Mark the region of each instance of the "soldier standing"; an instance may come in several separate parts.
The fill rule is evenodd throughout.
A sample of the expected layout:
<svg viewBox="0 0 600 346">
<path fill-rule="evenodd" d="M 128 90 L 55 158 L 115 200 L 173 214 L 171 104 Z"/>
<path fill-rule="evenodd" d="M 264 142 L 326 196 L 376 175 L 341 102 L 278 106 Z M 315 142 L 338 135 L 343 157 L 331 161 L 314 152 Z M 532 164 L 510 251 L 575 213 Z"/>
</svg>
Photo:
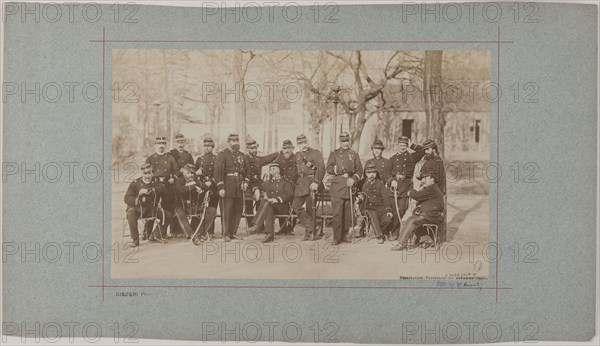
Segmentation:
<svg viewBox="0 0 600 346">
<path fill-rule="evenodd" d="M 268 181 L 258 183 L 254 188 L 255 199 L 260 201 L 260 205 L 256 216 L 254 219 L 256 225 L 246 230 L 251 234 L 253 228 L 255 229 L 264 225 L 267 234 L 262 243 L 272 242 L 274 239 L 274 227 L 275 215 L 280 214 L 288 214 L 290 209 L 289 203 L 293 198 L 293 188 L 290 182 L 282 178 L 280 172 L 280 167 L 278 163 L 273 163 L 269 165 L 270 177 Z"/>
<path fill-rule="evenodd" d="M 384 234 L 388 233 L 388 228 L 393 225 L 392 219 L 393 215 L 390 200 L 387 195 L 387 190 L 382 180 L 377 177 L 378 172 L 378 168 L 374 162 L 369 162 L 365 168 L 366 179 L 362 187 L 362 191 L 366 196 L 366 200 L 365 211 L 371 221 L 374 230 L 379 244 L 384 244 Z"/>
<path fill-rule="evenodd" d="M 215 162 L 215 179 L 220 196 L 223 201 L 222 217 L 224 222 L 224 241 L 228 242 L 233 239 L 242 239 L 236 235 L 243 210 L 243 195 L 248 186 L 248 180 L 246 177 L 247 164 L 244 154 L 240 152 L 239 136 L 236 134 L 230 134 L 228 138 L 228 143 L 229 147 L 218 153 Z"/>
<path fill-rule="evenodd" d="M 210 196 L 209 205 L 210 208 L 214 208 L 215 212 L 219 202 L 219 198 L 216 189 L 216 182 L 214 178 L 215 164 L 216 155 L 213 152 L 215 146 L 213 138 L 205 138 L 203 141 L 203 154 L 197 158 L 195 166 L 196 168 L 196 174 L 199 175 L 204 183 L 211 187 L 214 193 Z M 217 237 L 214 233 L 214 217 L 213 220 L 209 225 L 207 233 L 210 237 Z"/>
<path fill-rule="evenodd" d="M 297 166 L 293 151 L 294 147 L 291 140 L 284 140 L 281 151 L 275 160 L 279 165 L 282 178 L 290 182 L 293 190 L 298 178 Z M 289 217 L 279 217 L 278 221 L 280 228 L 276 234 L 293 234 L 293 229 L 296 223 L 296 219 Z"/>
<path fill-rule="evenodd" d="M 322 182 L 325 172 L 325 167 L 323 157 L 319 150 L 311 148 L 305 135 L 301 133 L 296 140 L 300 150 L 295 154 L 295 158 L 298 176 L 294 191 L 294 198 L 292 202 L 292 207 L 298 216 L 300 224 L 304 225 L 305 233 L 303 240 L 310 240 L 312 235 L 316 236 L 315 227 L 316 220 L 313 216 L 307 209 L 314 208 L 316 201 L 311 196 L 311 191 L 314 193 L 324 188 Z M 306 208 L 303 207 L 306 203 Z"/>
<path fill-rule="evenodd" d="M 255 210 L 255 203 L 252 197 L 252 192 L 257 185 L 262 182 L 261 171 L 263 166 L 275 160 L 279 153 L 277 152 L 264 156 L 257 156 L 259 144 L 255 140 L 248 136 L 246 143 L 247 153 L 244 155 L 248 165 L 247 177 L 249 181 L 248 190 L 245 191 L 244 206 L 245 213 L 250 214 L 254 214 Z M 247 226 L 252 226 L 252 217 L 246 217 Z M 261 230 L 259 226 L 258 230 Z"/>
<path fill-rule="evenodd" d="M 387 182 L 391 175 L 392 167 L 391 160 L 387 159 L 382 156 L 383 151 L 385 148 L 382 141 L 377 138 L 373 143 L 371 147 L 373 155 L 373 157 L 365 162 L 365 167 L 371 164 L 374 164 L 379 177 L 383 182 Z"/>
<path fill-rule="evenodd" d="M 141 166 L 142 175 L 143 176 L 131 182 L 125 195 L 124 200 L 127 205 L 126 215 L 134 247 L 139 246 L 139 234 L 137 222 L 138 217 L 147 218 L 155 216 L 160 220 L 159 228 L 162 236 L 166 237 L 167 231 L 167 227 L 171 221 L 171 213 L 159 207 L 159 202 L 165 191 L 165 185 L 154 181 L 153 176 L 153 170 L 151 164 L 145 163 Z M 150 221 L 145 224 L 145 231 L 149 231 L 153 225 Z M 153 240 L 154 235 L 150 234 L 150 239 Z"/>
<path fill-rule="evenodd" d="M 346 132 L 340 133 L 340 148 L 334 150 L 330 155 L 327 162 L 327 173 L 333 176 L 331 180 L 330 191 L 333 214 L 333 245 L 337 245 L 343 242 L 350 242 L 347 238 L 347 233 L 351 226 L 352 221 L 351 219 L 350 190 L 361 178 L 363 171 L 362 165 L 359 157 L 357 153 L 350 149 L 350 135 Z"/>
<path fill-rule="evenodd" d="M 413 186 L 412 178 L 414 173 L 415 165 L 423 156 L 424 152 L 420 146 L 412 144 L 410 148 L 416 151 L 412 153 L 408 152 L 409 143 L 410 141 L 408 137 L 402 136 L 398 138 L 397 149 L 397 153 L 390 158 L 391 164 L 391 175 L 386 181 L 386 185 L 390 186 L 390 201 L 392 206 L 397 207 L 396 213 L 394 213 L 393 218 L 394 223 L 392 228 L 393 232 L 389 240 L 396 240 L 400 231 L 401 221 L 405 214 L 408 207 L 408 192 Z M 394 196 L 394 191 L 396 191 L 396 200 Z"/>
<path fill-rule="evenodd" d="M 166 152 L 167 139 L 163 135 L 155 138 L 155 153 L 148 157 L 145 162 L 151 164 L 153 171 L 153 177 L 154 181 L 165 185 L 165 191 L 162 200 L 162 205 L 165 210 L 171 213 L 174 211 L 174 187 L 173 185 L 177 177 L 178 167 L 174 158 Z M 171 234 L 176 227 L 175 222 L 171 221 Z"/>
<path fill-rule="evenodd" d="M 177 133 L 175 136 L 176 147 L 168 153 L 175 159 L 178 168 L 176 173 L 178 177 L 182 177 L 184 175 L 180 170 L 188 164 L 194 164 L 193 158 L 191 154 L 184 149 L 187 140 L 182 133 Z"/>
<path fill-rule="evenodd" d="M 438 187 L 443 196 L 444 207 L 446 204 L 446 176 L 444 162 L 439 155 L 437 144 L 434 140 L 428 139 L 423 143 L 422 148 L 425 154 L 423 158 L 424 162 L 418 175 L 416 176 L 417 180 L 421 180 L 423 175 L 420 172 L 432 172 L 433 174 L 434 182 Z M 446 242 L 446 228 L 447 214 L 444 212 L 443 222 L 440 223 L 439 228 L 439 234 L 438 238 L 439 242 Z"/>
<path fill-rule="evenodd" d="M 429 171 L 434 173 L 434 181 L 444 196 L 446 195 L 446 175 L 445 171 L 444 162 L 440 156 L 438 152 L 437 145 L 434 140 L 428 139 L 423 144 L 419 149 L 422 149 L 424 154 L 423 159 L 424 162 L 421 168 L 421 172 Z M 421 173 L 419 173 L 416 178 L 421 181 Z"/>
</svg>

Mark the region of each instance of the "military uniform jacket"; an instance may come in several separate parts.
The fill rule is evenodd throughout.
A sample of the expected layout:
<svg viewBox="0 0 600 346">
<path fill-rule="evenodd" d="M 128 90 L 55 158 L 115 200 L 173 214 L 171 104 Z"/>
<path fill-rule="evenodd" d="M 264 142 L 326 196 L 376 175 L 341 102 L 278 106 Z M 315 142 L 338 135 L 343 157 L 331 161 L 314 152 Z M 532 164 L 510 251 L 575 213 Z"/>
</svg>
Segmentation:
<svg viewBox="0 0 600 346">
<path fill-rule="evenodd" d="M 443 160 L 439 156 L 434 154 L 435 155 L 424 155 L 424 163 L 421 168 L 420 172 L 430 171 L 434 171 L 434 180 L 436 184 L 439 188 L 442 194 L 446 195 L 446 177 L 444 164 Z"/>
<path fill-rule="evenodd" d="M 293 153 L 287 160 L 283 154 L 284 153 L 279 153 L 275 160 L 280 166 L 281 176 L 285 179 L 291 182 L 292 185 L 295 185 L 298 179 L 298 173 L 297 169 L 296 158 Z"/>
<path fill-rule="evenodd" d="M 201 175 L 206 179 L 211 178 L 209 179 L 214 179 L 215 163 L 216 155 L 211 152 L 201 156 L 199 156 L 196 160 L 195 166 L 196 170 L 201 169 Z"/>
<path fill-rule="evenodd" d="M 389 198 L 386 198 L 387 192 L 385 185 L 380 179 L 375 178 L 372 182 L 367 179 L 364 183 L 362 187 L 362 192 L 366 193 L 367 197 L 365 208 L 368 209 L 375 209 L 381 207 L 385 207 L 386 212 L 392 212 L 392 210 Z"/>
<path fill-rule="evenodd" d="M 313 182 L 322 186 L 322 181 L 325 175 L 325 166 L 322 154 L 318 149 L 308 148 L 307 151 L 300 151 L 294 154 L 298 177 L 293 194 L 296 196 L 304 196 L 310 194 L 310 186 Z"/>
<path fill-rule="evenodd" d="M 179 170 L 177 163 L 171 155 L 167 153 L 160 155 L 155 153 L 147 158 L 145 162 L 151 164 L 152 166 L 155 179 L 161 182 L 164 182 L 170 178 L 171 176 L 176 177 L 176 175 Z"/>
<path fill-rule="evenodd" d="M 268 199 L 273 198 L 277 199 L 279 203 L 288 203 L 294 198 L 293 188 L 290 182 L 285 179 L 271 179 L 264 182 L 259 182 L 254 189 L 259 189 L 266 194 Z M 263 197 L 261 194 L 261 198 Z"/>
<path fill-rule="evenodd" d="M 124 201 L 128 207 L 141 207 L 145 210 L 143 211 L 157 208 L 160 199 L 163 195 L 165 191 L 165 187 L 164 184 L 155 182 L 145 183 L 141 177 L 130 183 L 124 198 Z M 150 194 L 139 195 L 139 191 L 143 188 L 150 190 Z"/>
<path fill-rule="evenodd" d="M 239 151 L 234 151 L 229 148 L 226 148 L 217 154 L 215 161 L 215 179 L 217 186 L 217 190 L 225 189 L 226 197 L 235 198 L 242 198 L 243 194 L 241 189 L 241 185 L 244 181 L 248 182 L 246 174 L 248 168 L 246 159 L 244 154 Z"/>
<path fill-rule="evenodd" d="M 378 158 L 374 157 L 366 161 L 365 166 L 365 167 L 372 163 L 374 164 L 379 174 L 379 178 L 384 182 L 387 182 L 388 180 L 391 176 L 392 169 L 392 165 L 390 160 L 382 157 Z"/>
<path fill-rule="evenodd" d="M 192 207 L 194 208 L 202 204 L 205 192 L 211 189 L 211 187 L 214 189 L 216 184 L 212 184 L 210 187 L 203 181 L 201 176 L 195 176 L 193 181 L 195 185 L 185 185 L 189 183 L 183 179 L 178 179 L 175 183 L 175 188 L 177 191 L 180 199 L 177 204 L 186 208 Z M 200 187 L 203 191 L 201 193 L 197 193 L 196 186 Z"/>
<path fill-rule="evenodd" d="M 428 216 L 439 216 L 444 210 L 444 206 L 443 195 L 436 183 L 423 188 L 419 192 L 414 189 L 410 189 L 409 196 L 417 201 L 417 206 L 421 206 L 421 215 Z"/>
<path fill-rule="evenodd" d="M 331 179 L 330 192 L 330 196 L 347 199 L 350 198 L 347 182 L 348 178 L 353 178 L 357 184 L 360 179 L 361 179 L 363 172 L 361 161 L 357 153 L 350 149 L 345 149 L 339 148 L 330 153 L 327 163 L 327 173 L 334 176 Z"/>
<path fill-rule="evenodd" d="M 253 156 L 249 154 L 245 154 L 248 169 L 247 176 L 249 183 L 250 188 L 262 181 L 261 172 L 263 166 L 275 160 L 279 153 L 277 152 L 264 156 Z"/>
<path fill-rule="evenodd" d="M 178 177 L 182 177 L 183 175 L 181 171 L 180 171 L 186 164 L 190 164 L 194 165 L 193 157 L 192 156 L 188 151 L 184 150 L 180 152 L 176 149 L 172 149 L 169 153 L 175 160 L 177 164 L 177 172 L 176 172 Z"/>
<path fill-rule="evenodd" d="M 407 197 L 408 192 L 412 186 L 412 179 L 416 163 L 423 157 L 424 153 L 421 147 L 414 144 L 410 146 L 416 150 L 413 154 L 406 151 L 402 154 L 398 153 L 394 154 L 390 159 L 391 165 L 391 176 L 385 181 L 388 185 L 395 179 L 398 183 L 398 197 Z M 404 178 L 400 178 L 401 174 Z"/>
</svg>

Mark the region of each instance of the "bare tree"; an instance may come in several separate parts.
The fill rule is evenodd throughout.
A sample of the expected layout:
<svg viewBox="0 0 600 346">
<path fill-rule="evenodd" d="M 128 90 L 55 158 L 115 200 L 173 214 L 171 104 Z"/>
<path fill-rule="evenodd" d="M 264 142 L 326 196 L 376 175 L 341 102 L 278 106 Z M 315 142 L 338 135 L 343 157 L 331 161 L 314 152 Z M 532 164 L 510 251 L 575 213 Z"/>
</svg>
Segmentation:
<svg viewBox="0 0 600 346">
<path fill-rule="evenodd" d="M 342 93 L 340 93 L 339 102 L 348 117 L 349 126 L 349 130 L 351 137 L 351 145 L 354 150 L 358 150 L 360 142 L 360 136 L 369 117 L 378 113 L 374 112 L 368 113 L 368 108 L 369 102 L 379 96 L 386 85 L 390 80 L 395 79 L 402 73 L 409 73 L 416 74 L 420 72 L 421 66 L 421 59 L 407 52 L 395 51 L 386 59 L 376 59 L 369 64 L 363 59 L 363 51 L 341 52 L 334 52 L 328 51 L 327 54 L 344 63 L 350 69 L 352 83 L 344 83 L 341 85 Z"/>
</svg>

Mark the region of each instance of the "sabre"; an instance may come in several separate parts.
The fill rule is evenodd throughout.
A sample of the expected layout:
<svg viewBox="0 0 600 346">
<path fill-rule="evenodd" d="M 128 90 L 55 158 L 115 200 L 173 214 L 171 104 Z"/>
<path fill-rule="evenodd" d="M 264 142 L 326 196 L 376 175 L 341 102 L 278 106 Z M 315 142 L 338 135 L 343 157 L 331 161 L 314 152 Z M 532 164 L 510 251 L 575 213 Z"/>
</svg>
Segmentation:
<svg viewBox="0 0 600 346">
<path fill-rule="evenodd" d="M 352 186 L 349 186 L 350 202 L 351 219 L 351 223 L 352 229 L 351 227 L 352 233 L 352 243 L 354 243 L 354 237 L 355 239 L 354 230 L 354 216 L 353 205 L 353 201 L 352 194 L 353 196 Z"/>
<path fill-rule="evenodd" d="M 401 223 L 401 219 L 399 210 L 398 199 L 397 192 L 397 188 L 392 188 L 394 195 L 395 208 L 399 222 Z"/>
<path fill-rule="evenodd" d="M 200 229 L 205 218 L 206 209 L 207 209 L 209 202 L 209 197 L 211 193 L 211 191 L 207 190 L 204 197 L 203 204 L 203 209 L 199 224 L 196 228 L 195 232 L 191 238 L 190 239 L 190 243 L 191 241 L 192 243 Z M 208 236 L 208 240 L 210 240 L 210 236 Z"/>
<path fill-rule="evenodd" d="M 311 190 L 310 195 L 311 193 L 312 207 L 312 214 L 314 225 L 312 233 L 312 240 L 314 241 L 316 238 L 317 227 L 316 224 L 316 192 L 315 190 Z"/>
</svg>

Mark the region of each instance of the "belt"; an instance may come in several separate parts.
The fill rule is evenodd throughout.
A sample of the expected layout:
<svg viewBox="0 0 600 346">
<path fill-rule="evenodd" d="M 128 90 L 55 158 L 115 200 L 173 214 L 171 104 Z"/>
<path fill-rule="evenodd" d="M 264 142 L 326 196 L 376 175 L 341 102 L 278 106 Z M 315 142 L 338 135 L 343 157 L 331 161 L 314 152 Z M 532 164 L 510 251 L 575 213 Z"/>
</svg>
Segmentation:
<svg viewBox="0 0 600 346">
<path fill-rule="evenodd" d="M 342 176 L 346 178 L 347 178 L 353 175 L 353 173 L 343 173 L 336 175 L 338 176 Z"/>
<path fill-rule="evenodd" d="M 230 173 L 226 173 L 227 176 L 238 176 L 239 174 L 239 172 L 234 172 Z"/>
<path fill-rule="evenodd" d="M 316 175 L 314 174 L 299 174 L 299 177 L 313 177 Z"/>
</svg>

